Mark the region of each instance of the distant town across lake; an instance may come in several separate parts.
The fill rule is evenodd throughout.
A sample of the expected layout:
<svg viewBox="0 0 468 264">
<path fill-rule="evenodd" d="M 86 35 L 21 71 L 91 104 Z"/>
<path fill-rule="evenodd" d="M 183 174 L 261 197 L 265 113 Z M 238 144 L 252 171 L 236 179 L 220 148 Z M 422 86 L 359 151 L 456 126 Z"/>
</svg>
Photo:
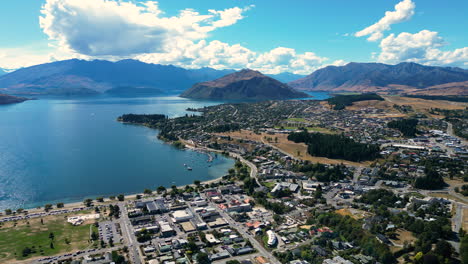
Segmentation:
<svg viewBox="0 0 468 264">
<path fill-rule="evenodd" d="M 234 160 L 218 155 L 210 164 L 206 154 L 188 150 L 180 150 L 157 139 L 157 131 L 141 126 L 129 125 L 116 122 L 117 117 L 126 113 L 164 114 L 172 117 L 184 115 L 187 108 L 196 108 L 223 103 L 219 101 L 204 101 L 187 99 L 173 96 L 126 98 L 97 96 L 78 98 L 42 98 L 19 104 L 0 106 L 0 211 L 9 208 L 32 208 L 49 203 L 81 201 L 85 198 L 142 192 L 146 188 L 154 189 L 161 185 L 166 186 L 191 184 L 195 180 L 208 180 L 223 176 L 234 165 Z M 314 97 L 308 98 L 321 100 L 330 97 L 327 93 L 308 93 Z M 187 170 L 184 164 L 191 167 L 191 171 Z"/>
</svg>

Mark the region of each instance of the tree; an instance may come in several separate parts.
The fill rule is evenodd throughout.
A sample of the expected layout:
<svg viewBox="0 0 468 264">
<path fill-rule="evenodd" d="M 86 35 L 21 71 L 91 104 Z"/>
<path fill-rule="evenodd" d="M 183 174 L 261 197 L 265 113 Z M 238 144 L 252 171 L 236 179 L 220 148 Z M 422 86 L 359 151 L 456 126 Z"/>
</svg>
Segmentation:
<svg viewBox="0 0 468 264">
<path fill-rule="evenodd" d="M 199 187 L 201 183 L 200 180 L 195 180 L 194 183 L 197 187 Z"/>
<path fill-rule="evenodd" d="M 200 253 L 198 253 L 196 259 L 198 264 L 210 264 L 211 262 L 207 254 L 202 252 Z"/>
<path fill-rule="evenodd" d="M 83 203 L 86 207 L 88 207 L 92 206 L 92 199 L 85 199 Z"/>
<path fill-rule="evenodd" d="M 52 204 L 46 204 L 44 207 L 44 211 L 48 212 L 49 211 L 53 208 Z"/>
<path fill-rule="evenodd" d="M 461 227 L 460 226 L 459 232 L 458 232 L 460 237 L 462 238 L 463 237 L 466 235 L 466 231 Z"/>
<path fill-rule="evenodd" d="M 441 240 L 436 243 L 436 247 L 434 251 L 436 254 L 445 258 L 451 258 L 453 251 L 451 244 L 444 240 Z"/>
<path fill-rule="evenodd" d="M 11 215 L 12 214 L 12 210 L 10 209 L 5 209 L 5 214 L 7 215 Z"/>
<path fill-rule="evenodd" d="M 118 200 L 120 201 L 124 201 L 125 198 L 123 194 L 119 194 L 117 197 Z"/>
<path fill-rule="evenodd" d="M 53 232 L 50 232 L 49 237 L 49 239 L 54 240 L 55 236 Z"/>
<path fill-rule="evenodd" d="M 314 196 L 315 199 L 321 199 L 322 197 L 322 188 L 320 184 L 319 184 L 316 189 Z"/>
<path fill-rule="evenodd" d="M 159 186 L 157 189 L 158 194 L 162 193 L 166 191 L 166 188 L 163 186 Z"/>
<path fill-rule="evenodd" d="M 91 240 L 95 241 L 99 239 L 99 234 L 98 236 L 97 232 L 93 231 L 91 235 Z"/>
<path fill-rule="evenodd" d="M 27 257 L 29 255 L 33 253 L 32 249 L 28 247 L 25 247 L 22 251 L 22 255 L 23 257 Z"/>
<path fill-rule="evenodd" d="M 152 194 L 152 190 L 148 189 L 145 189 L 144 192 L 145 195 L 151 195 Z"/>
<path fill-rule="evenodd" d="M 54 249 L 54 243 L 52 241 L 50 244 L 50 248 L 53 249 Z"/>
<path fill-rule="evenodd" d="M 60 202 L 61 203 L 57 203 L 56 206 L 58 208 L 63 208 L 64 207 L 64 203 Z"/>
<path fill-rule="evenodd" d="M 97 197 L 96 200 L 98 202 L 102 202 L 100 203 L 104 202 L 104 197 Z"/>
</svg>

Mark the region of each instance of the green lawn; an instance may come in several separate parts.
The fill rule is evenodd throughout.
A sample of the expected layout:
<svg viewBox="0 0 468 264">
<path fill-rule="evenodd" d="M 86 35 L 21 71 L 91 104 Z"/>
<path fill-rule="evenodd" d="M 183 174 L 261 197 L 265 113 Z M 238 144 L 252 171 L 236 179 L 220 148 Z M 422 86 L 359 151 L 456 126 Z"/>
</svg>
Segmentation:
<svg viewBox="0 0 468 264">
<path fill-rule="evenodd" d="M 270 189 L 274 189 L 273 188 L 276 184 L 277 183 L 272 181 L 270 182 L 263 182 L 263 185 L 268 188 Z"/>
<path fill-rule="evenodd" d="M 41 224 L 39 220 L 32 220 L 30 225 L 23 223 L 15 227 L 0 227 L 0 263 L 5 263 L 9 260 L 15 259 L 20 260 L 40 256 L 46 256 L 55 255 L 60 253 L 78 250 L 88 247 L 90 234 L 90 226 L 95 230 L 97 229 L 92 225 L 73 226 L 64 219 L 59 217 L 49 219 L 44 219 L 44 224 Z M 25 247 L 33 248 L 34 253 L 24 257 L 22 253 Z M 49 238 L 51 232 L 55 235 L 53 240 Z M 51 242 L 53 242 L 54 248 L 51 248 Z"/>
</svg>

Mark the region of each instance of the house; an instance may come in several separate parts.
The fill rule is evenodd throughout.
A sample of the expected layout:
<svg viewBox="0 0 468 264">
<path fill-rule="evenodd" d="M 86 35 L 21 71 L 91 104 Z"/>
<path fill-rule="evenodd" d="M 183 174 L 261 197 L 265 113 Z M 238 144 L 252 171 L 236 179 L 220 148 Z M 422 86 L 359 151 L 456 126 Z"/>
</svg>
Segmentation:
<svg viewBox="0 0 468 264">
<path fill-rule="evenodd" d="M 327 259 L 322 262 L 322 264 L 352 264 L 354 263 L 350 261 L 343 258 L 339 256 L 337 256 L 332 259 Z"/>
<path fill-rule="evenodd" d="M 212 261 L 221 260 L 219 259 L 229 258 L 230 256 L 230 254 L 226 251 L 221 251 L 221 252 L 214 254 L 210 255 L 209 258 Z"/>
</svg>

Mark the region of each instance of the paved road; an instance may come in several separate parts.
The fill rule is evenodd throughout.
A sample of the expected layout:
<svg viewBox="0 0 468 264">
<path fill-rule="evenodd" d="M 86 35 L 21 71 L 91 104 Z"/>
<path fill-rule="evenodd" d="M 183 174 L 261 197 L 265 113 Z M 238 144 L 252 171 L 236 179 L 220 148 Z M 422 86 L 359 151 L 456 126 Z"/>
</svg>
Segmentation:
<svg viewBox="0 0 468 264">
<path fill-rule="evenodd" d="M 216 206 L 215 207 L 216 209 L 224 219 L 228 222 L 229 226 L 236 228 L 240 233 L 242 236 L 248 238 L 251 244 L 258 250 L 260 254 L 269 259 L 271 264 L 282 264 L 278 260 L 257 241 L 252 235 L 246 232 L 242 226 L 238 226 L 240 225 L 232 219 L 229 215 L 220 209 Z"/>
<path fill-rule="evenodd" d="M 40 261 L 39 259 L 33 260 L 28 263 L 35 264 L 40 264 L 56 262 L 62 260 L 70 259 L 71 257 L 75 258 L 79 258 L 84 257 L 87 255 L 103 254 L 107 252 L 110 252 L 115 251 L 120 249 L 120 247 L 114 247 L 110 248 L 106 248 L 94 250 L 93 251 L 87 250 L 79 254 L 73 253 L 68 253 L 65 255 L 50 256 L 47 258 L 56 258 L 53 260 L 46 260 Z"/>
<path fill-rule="evenodd" d="M 132 263 L 137 264 L 145 263 L 140 253 L 139 246 L 132 229 L 132 225 L 128 217 L 128 213 L 124 203 L 119 203 L 120 210 L 121 214 L 120 220 L 120 224 L 125 243 L 128 247 L 129 252 L 129 256 Z"/>
</svg>

